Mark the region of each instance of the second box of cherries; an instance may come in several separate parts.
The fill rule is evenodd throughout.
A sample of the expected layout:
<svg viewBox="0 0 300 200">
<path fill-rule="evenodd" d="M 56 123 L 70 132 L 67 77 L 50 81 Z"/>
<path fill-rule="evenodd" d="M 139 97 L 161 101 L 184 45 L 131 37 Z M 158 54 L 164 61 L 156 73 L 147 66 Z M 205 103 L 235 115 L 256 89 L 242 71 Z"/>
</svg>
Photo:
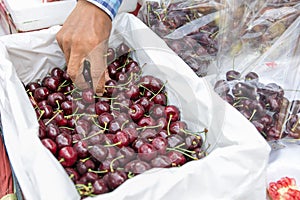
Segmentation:
<svg viewBox="0 0 300 200">
<path fill-rule="evenodd" d="M 82 198 L 107 193 L 113 191 L 127 180 L 133 177 L 153 168 L 162 168 L 179 167 L 192 160 L 198 160 L 206 156 L 205 147 L 205 135 L 208 130 L 206 129 L 195 132 L 190 131 L 186 122 L 181 119 L 181 111 L 177 106 L 168 103 L 167 82 L 150 75 L 143 75 L 142 68 L 131 56 L 132 51 L 125 43 L 121 43 L 116 49 L 109 48 L 107 55 L 108 64 L 107 71 L 110 78 L 105 84 L 105 93 L 100 96 L 95 94 L 92 88 L 80 89 L 72 82 L 65 69 L 56 67 L 51 70 L 48 75 L 41 80 L 31 82 L 24 87 L 36 112 L 37 119 L 39 123 L 39 137 L 42 143 L 57 159 L 76 186 L 78 192 Z M 83 74 L 88 78 L 85 70 Z"/>
</svg>

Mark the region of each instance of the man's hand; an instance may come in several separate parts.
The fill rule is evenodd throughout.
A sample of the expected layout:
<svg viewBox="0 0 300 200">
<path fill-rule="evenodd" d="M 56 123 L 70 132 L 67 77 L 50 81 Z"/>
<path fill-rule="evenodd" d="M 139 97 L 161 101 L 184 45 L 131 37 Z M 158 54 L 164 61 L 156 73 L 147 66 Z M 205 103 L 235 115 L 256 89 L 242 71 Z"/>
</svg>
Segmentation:
<svg viewBox="0 0 300 200">
<path fill-rule="evenodd" d="M 56 36 L 57 41 L 65 55 L 67 67 L 67 72 L 76 85 L 81 88 L 87 87 L 87 83 L 82 74 L 82 66 L 84 60 L 92 50 L 96 47 L 100 59 L 97 61 L 97 65 L 91 61 L 91 76 L 93 84 L 95 90 L 102 75 L 106 67 L 104 64 L 105 56 L 107 48 L 106 44 L 110 34 L 112 23 L 111 18 L 106 13 L 96 6 L 84 0 L 78 0 L 77 5 L 69 16 Z M 99 66 L 99 61 L 101 64 L 103 66 Z"/>
</svg>

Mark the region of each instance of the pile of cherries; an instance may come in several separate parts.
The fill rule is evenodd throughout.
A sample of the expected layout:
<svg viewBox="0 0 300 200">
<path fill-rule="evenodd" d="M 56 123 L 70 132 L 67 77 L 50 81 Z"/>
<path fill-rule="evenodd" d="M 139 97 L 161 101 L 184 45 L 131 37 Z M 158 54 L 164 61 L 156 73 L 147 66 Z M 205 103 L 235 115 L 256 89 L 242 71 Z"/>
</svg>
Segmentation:
<svg viewBox="0 0 300 200">
<path fill-rule="evenodd" d="M 127 180 L 152 168 L 162 168 L 179 167 L 190 161 L 200 159 L 207 155 L 204 146 L 206 129 L 199 132 L 192 132 L 188 130 L 187 122 L 181 120 L 180 111 L 177 106 L 168 104 L 166 85 L 162 80 L 150 75 L 142 75 L 142 69 L 136 61 L 132 59 L 131 52 L 134 52 L 123 42 L 115 49 L 109 47 L 107 55 L 108 65 L 107 70 L 110 78 L 105 84 L 105 93 L 100 96 L 94 93 L 92 88 L 80 90 L 70 79 L 66 71 L 57 67 L 52 69 L 42 80 L 31 82 L 25 86 L 29 97 L 36 112 L 39 124 L 39 137 L 43 145 L 50 150 L 64 168 L 74 183 L 81 198 L 111 192 Z"/>
<path fill-rule="evenodd" d="M 264 137 L 268 141 L 277 140 L 287 136 L 290 138 L 300 139 L 300 121 L 299 117 L 300 113 L 300 100 L 293 100 L 291 101 L 284 96 L 285 94 L 283 89 L 280 85 L 273 83 L 264 84 L 260 82 L 258 74 L 254 72 L 250 72 L 242 77 L 240 72 L 233 70 L 226 71 L 226 78 L 218 80 L 214 85 L 214 90 L 226 101 L 234 107 L 248 119 Z"/>
<path fill-rule="evenodd" d="M 216 5 L 205 2 L 204 4 L 198 2 L 194 5 L 190 5 L 192 2 L 182 1 L 172 2 L 167 5 L 152 1 L 148 1 L 146 6 L 141 9 L 138 16 L 145 24 L 165 41 L 172 50 L 178 54 L 193 70 L 199 77 L 207 76 L 208 66 L 212 59 L 216 56 L 218 49 L 217 37 L 219 30 L 219 28 L 215 20 L 208 21 L 205 25 L 201 26 L 198 29 L 191 31 L 189 27 L 183 35 L 179 38 L 173 38 L 166 36 L 188 23 L 196 23 L 195 19 L 196 20 L 206 15 L 215 13 L 217 10 Z M 198 26 L 196 24 L 192 27 Z"/>
</svg>

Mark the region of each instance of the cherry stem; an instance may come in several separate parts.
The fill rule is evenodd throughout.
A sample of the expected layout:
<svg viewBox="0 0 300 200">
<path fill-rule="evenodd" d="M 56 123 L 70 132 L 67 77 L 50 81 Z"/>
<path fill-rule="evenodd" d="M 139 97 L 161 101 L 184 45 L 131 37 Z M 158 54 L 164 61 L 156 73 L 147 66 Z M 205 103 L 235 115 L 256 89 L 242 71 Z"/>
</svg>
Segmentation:
<svg viewBox="0 0 300 200">
<path fill-rule="evenodd" d="M 38 111 L 40 112 L 40 114 L 38 120 L 39 122 L 40 120 L 44 114 L 46 112 L 43 110 Z"/>
<path fill-rule="evenodd" d="M 196 136 L 197 139 L 201 139 L 201 136 L 197 134 L 206 133 L 207 133 L 207 129 L 206 128 L 202 131 L 196 132 L 192 132 L 188 130 L 184 129 L 179 129 L 186 134 L 194 136 Z"/>
<path fill-rule="evenodd" d="M 138 87 L 141 87 L 147 90 L 153 94 L 154 95 L 156 94 L 148 88 L 141 84 L 143 84 L 143 82 L 139 84 Z"/>
<path fill-rule="evenodd" d="M 105 144 L 104 147 L 111 147 L 116 146 L 121 144 L 121 141 L 118 142 L 113 144 L 108 144 L 110 143 Z"/>
<path fill-rule="evenodd" d="M 96 118 L 94 117 L 98 117 L 98 115 L 94 114 L 80 113 L 82 114 L 74 114 L 71 116 L 76 116 L 83 117 L 81 116 Z"/>
<path fill-rule="evenodd" d="M 82 139 L 80 141 L 84 141 L 89 139 L 100 134 L 103 134 L 103 130 L 101 130 L 97 132 Z M 75 141 L 72 143 L 76 143 L 79 142 L 79 141 Z"/>
<path fill-rule="evenodd" d="M 66 126 L 60 126 L 60 128 L 61 128 L 73 131 L 74 129 L 75 128 L 71 128 Z"/>
<path fill-rule="evenodd" d="M 107 173 L 108 171 L 109 170 L 99 171 L 93 170 L 89 168 L 88 171 L 89 172 L 91 172 L 99 174 Z"/>
<path fill-rule="evenodd" d="M 171 135 L 170 130 L 170 126 L 171 120 L 173 115 L 171 114 L 169 117 L 167 127 L 167 134 L 170 135 Z"/>
<path fill-rule="evenodd" d="M 190 154 L 195 153 L 195 151 L 191 151 L 187 149 L 185 149 L 177 146 L 173 148 L 176 149 L 180 150 L 184 152 L 190 153 L 192 153 Z M 182 144 L 185 145 L 185 143 Z"/>
<path fill-rule="evenodd" d="M 251 121 L 252 120 L 254 116 L 257 111 L 258 110 L 254 109 L 251 116 L 250 115 L 249 121 Z"/>
<path fill-rule="evenodd" d="M 28 92 L 30 96 L 34 102 L 34 104 L 35 104 L 37 109 L 40 110 L 40 109 L 37 105 L 37 103 L 35 99 L 32 94 L 32 92 Z"/>
<path fill-rule="evenodd" d="M 114 104 L 123 106 L 129 110 L 130 108 L 124 104 L 116 102 L 112 103 Z"/>
<path fill-rule="evenodd" d="M 129 171 L 127 176 L 129 179 L 134 177 L 135 176 L 134 173 L 130 172 Z"/>
<path fill-rule="evenodd" d="M 68 177 L 71 179 L 76 175 L 72 174 Z"/>
<path fill-rule="evenodd" d="M 62 87 L 68 86 L 68 84 L 64 85 L 67 81 L 68 80 L 64 80 L 64 82 L 63 82 L 59 85 L 57 90 L 59 91 Z"/>
<path fill-rule="evenodd" d="M 75 185 L 77 189 L 77 191 L 78 191 L 80 195 L 89 196 L 90 196 L 93 190 L 92 191 L 92 187 L 91 183 L 88 183 L 88 186 L 83 184 L 77 184 Z"/>
<path fill-rule="evenodd" d="M 66 119 L 70 118 L 74 116 L 75 116 L 79 109 L 78 107 L 77 107 L 73 114 L 64 116 Z"/>
<path fill-rule="evenodd" d="M 299 124 L 300 120 L 299 118 L 296 123 L 294 125 L 291 130 L 293 132 L 295 132 L 296 129 Z"/>
<path fill-rule="evenodd" d="M 53 120 L 54 120 L 57 115 L 63 111 L 59 110 L 57 110 L 59 111 L 55 113 L 45 124 L 46 126 Z"/>
<path fill-rule="evenodd" d="M 116 97 L 104 97 L 94 96 L 95 99 L 106 100 L 113 100 L 118 98 Z"/>
<path fill-rule="evenodd" d="M 92 120 L 94 124 L 95 125 L 100 128 L 104 131 L 108 130 L 107 128 L 107 124 L 108 123 L 104 122 L 104 127 L 101 126 L 96 122 L 94 117 L 93 116 Z"/>
<path fill-rule="evenodd" d="M 62 157 L 59 161 L 60 163 L 65 161 L 64 157 L 63 159 Z"/>
<path fill-rule="evenodd" d="M 156 96 L 160 93 L 167 83 L 167 80 L 162 86 L 157 93 L 152 96 L 149 100 L 152 101 L 154 97 L 155 99 L 155 95 Z"/>
<path fill-rule="evenodd" d="M 122 124 L 120 129 L 123 130 L 124 126 L 130 121 L 128 120 L 127 120 Z"/>
<path fill-rule="evenodd" d="M 58 100 L 55 101 L 57 106 L 57 110 L 60 110 L 60 104 Z"/>
<path fill-rule="evenodd" d="M 110 162 L 110 171 L 113 172 L 114 172 L 113 165 L 113 164 L 116 160 L 126 157 L 123 155 L 120 156 L 115 158 Z"/>
<path fill-rule="evenodd" d="M 82 162 L 85 162 L 91 158 L 89 157 L 88 157 L 84 159 L 79 160 Z"/>
<path fill-rule="evenodd" d="M 198 158 L 196 157 L 194 157 L 183 151 L 181 150 L 183 149 L 171 148 L 167 148 L 167 150 L 172 151 L 176 151 L 183 154 L 184 155 L 194 160 L 198 160 Z"/>
<path fill-rule="evenodd" d="M 162 127 L 162 126 L 160 123 L 159 125 L 151 126 L 145 126 L 137 128 L 135 129 L 138 130 L 142 130 L 155 128 Z"/>
</svg>

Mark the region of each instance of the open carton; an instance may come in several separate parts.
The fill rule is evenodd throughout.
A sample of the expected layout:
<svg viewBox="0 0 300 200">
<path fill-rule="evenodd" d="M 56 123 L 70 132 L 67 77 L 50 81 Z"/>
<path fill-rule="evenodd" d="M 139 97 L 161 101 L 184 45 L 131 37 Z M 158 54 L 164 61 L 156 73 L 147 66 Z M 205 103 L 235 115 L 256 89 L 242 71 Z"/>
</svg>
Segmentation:
<svg viewBox="0 0 300 200">
<path fill-rule="evenodd" d="M 117 16 L 113 23 L 112 36 L 108 45 L 114 47 L 124 41 L 135 50 L 134 57 L 141 64 L 151 65 L 143 68 L 144 74 L 150 74 L 168 81 L 167 88 L 169 95 L 169 103 L 177 105 L 182 112 L 182 119 L 187 122 L 189 128 L 193 131 L 207 128 L 208 156 L 197 161 L 191 161 L 179 168 L 159 169 L 153 169 L 128 180 L 111 193 L 85 198 L 98 200 L 109 199 L 143 199 L 147 200 L 196 199 L 214 200 L 218 199 L 241 200 L 266 199 L 266 170 L 270 151 L 270 147 L 260 135 L 252 124 L 247 121 L 241 114 L 224 101 L 215 93 L 206 79 L 197 77 L 193 71 L 153 32 L 138 19 L 130 14 L 123 13 Z M 9 157 L 26 199 L 35 200 L 79 200 L 80 196 L 77 192 L 74 185 L 54 156 L 43 146 L 38 137 L 38 124 L 35 112 L 30 102 L 22 83 L 26 84 L 43 77 L 54 67 L 63 67 L 65 62 L 63 54 L 55 40 L 55 35 L 60 27 L 53 27 L 42 31 L 4 36 L 0 40 L 1 61 L 0 66 L 0 109 L 3 125 L 4 137 Z"/>
</svg>

